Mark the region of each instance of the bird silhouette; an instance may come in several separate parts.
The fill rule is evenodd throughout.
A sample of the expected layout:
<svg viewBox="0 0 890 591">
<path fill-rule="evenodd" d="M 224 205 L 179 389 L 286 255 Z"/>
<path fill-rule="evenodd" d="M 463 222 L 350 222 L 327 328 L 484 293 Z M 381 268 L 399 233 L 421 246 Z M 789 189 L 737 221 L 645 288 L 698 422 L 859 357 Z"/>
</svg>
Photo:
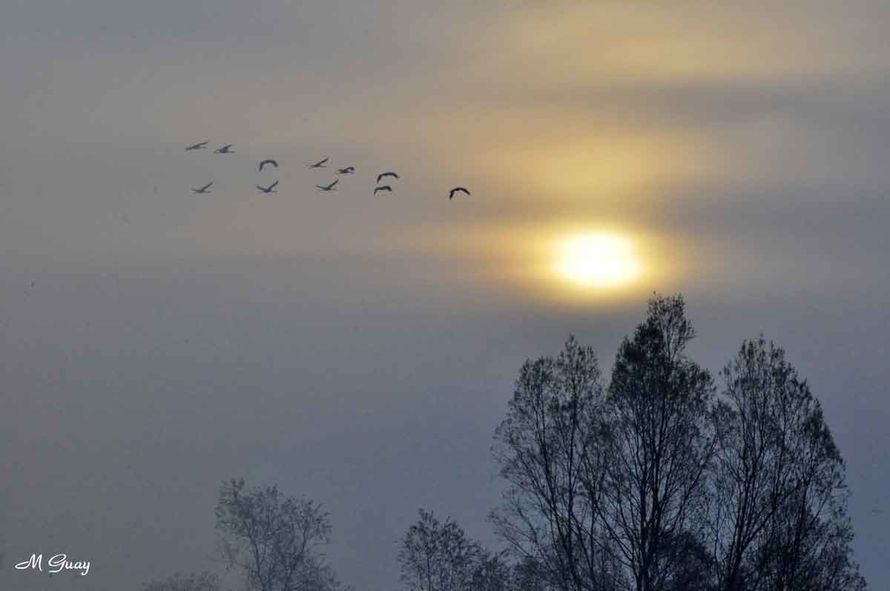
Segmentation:
<svg viewBox="0 0 890 591">
<path fill-rule="evenodd" d="M 211 182 L 202 187 L 197 189 L 193 188 L 190 190 L 194 193 L 197 194 L 206 194 L 210 192 L 209 189 L 213 184 L 212 180 Z"/>
<path fill-rule="evenodd" d="M 329 161 L 329 157 L 327 157 L 322 160 L 310 165 L 307 166 L 310 168 L 326 168 L 325 164 Z"/>
<path fill-rule="evenodd" d="M 276 181 L 267 187 L 263 187 L 259 185 L 256 186 L 257 189 L 264 194 L 276 193 L 275 188 L 279 183 L 279 181 Z"/>
<path fill-rule="evenodd" d="M 185 148 L 186 151 L 191 151 L 204 149 L 209 142 L 210 141 L 204 141 L 192 145 Z"/>
<path fill-rule="evenodd" d="M 388 185 L 383 185 L 385 186 L 379 186 L 374 189 L 375 196 L 378 192 L 383 191 L 392 192 L 392 187 Z"/>
<path fill-rule="evenodd" d="M 380 174 L 379 174 L 377 178 L 377 183 L 379 184 L 382 180 L 383 179 L 387 177 L 392 177 L 396 179 L 400 178 L 398 174 L 394 172 L 385 172 Z"/>
<path fill-rule="evenodd" d="M 337 174 L 339 175 L 346 174 L 354 174 L 355 170 L 355 166 L 347 166 L 349 167 L 342 168 L 337 170 Z"/>
<path fill-rule="evenodd" d="M 278 167 L 278 164 L 276 160 L 272 159 L 266 159 L 259 162 L 258 169 L 261 173 L 263 169 L 266 165 L 270 165 L 276 168 Z"/>
<path fill-rule="evenodd" d="M 339 181 L 338 178 L 328 185 L 324 186 L 320 185 L 316 185 L 317 188 L 322 191 L 332 191 Z"/>
<path fill-rule="evenodd" d="M 454 187 L 449 193 L 449 200 L 453 199 L 456 194 L 461 192 L 466 194 L 467 196 L 471 195 L 470 191 L 465 188 L 461 187 Z"/>
<path fill-rule="evenodd" d="M 234 146 L 230 144 L 222 146 L 214 151 L 215 154 L 229 154 L 234 153 L 234 151 L 230 149 Z"/>
</svg>

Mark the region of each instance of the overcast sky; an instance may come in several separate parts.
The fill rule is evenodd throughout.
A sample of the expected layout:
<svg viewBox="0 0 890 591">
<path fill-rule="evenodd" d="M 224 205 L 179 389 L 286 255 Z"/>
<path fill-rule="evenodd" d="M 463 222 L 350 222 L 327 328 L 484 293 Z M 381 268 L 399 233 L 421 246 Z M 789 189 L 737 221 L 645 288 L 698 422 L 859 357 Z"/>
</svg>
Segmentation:
<svg viewBox="0 0 890 591">
<path fill-rule="evenodd" d="M 761 333 L 783 346 L 820 399 L 847 464 L 857 559 L 875 589 L 890 577 L 885 548 L 890 547 L 890 413 L 888 348 L 890 281 L 890 114 L 890 9 L 885 2 L 670 2 L 271 0 L 7 0 L 0 11 L 0 466 L 0 541 L 6 555 L 0 586 L 24 589 L 132 589 L 178 570 L 220 569 L 214 556 L 213 507 L 220 480 L 240 475 L 324 502 L 335 526 L 328 556 L 343 579 L 361 591 L 389 591 L 398 584 L 395 542 L 423 506 L 457 519 L 474 535 L 492 542 L 486 516 L 498 500 L 498 480 L 488 449 L 524 358 L 557 351 L 570 332 L 595 347 L 608 374 L 618 342 L 641 320 L 649 293 L 683 291 L 699 335 L 692 352 L 704 366 L 717 371 L 746 339 Z M 642 273 L 620 289 L 583 288 L 553 272 L 553 250 L 566 235 L 605 231 L 632 243 Z M 93 561 L 89 576 L 50 583 L 9 569 L 32 552 L 63 553 Z M 313 188 L 333 179 L 332 171 L 309 171 L 305 164 L 325 157 L 358 170 L 329 194 Z M 376 173 L 398 170 L 393 195 L 371 196 Z M 235 155 L 183 151 L 185 145 L 235 143 Z M 277 195 L 257 195 L 254 184 L 281 180 Z M 447 200 L 448 189 L 459 184 L 472 189 L 472 197 Z M 268 156 L 281 166 L 258 175 L 255 163 Z M 209 196 L 188 191 L 214 180 Z"/>
</svg>

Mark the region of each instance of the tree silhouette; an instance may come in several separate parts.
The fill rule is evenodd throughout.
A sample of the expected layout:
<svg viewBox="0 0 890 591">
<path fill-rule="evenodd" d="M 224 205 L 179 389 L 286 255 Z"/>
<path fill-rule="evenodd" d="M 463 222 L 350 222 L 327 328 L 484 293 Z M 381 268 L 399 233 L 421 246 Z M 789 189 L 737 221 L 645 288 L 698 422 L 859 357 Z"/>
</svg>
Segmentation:
<svg viewBox="0 0 890 591">
<path fill-rule="evenodd" d="M 402 580 L 412 591 L 453 591 L 471 589 L 475 568 L 482 558 L 483 550 L 478 544 L 468 539 L 464 532 L 454 521 L 449 518 L 442 522 L 431 512 L 421 509 L 419 520 L 409 528 L 401 542 L 398 557 L 400 563 Z"/>
<path fill-rule="evenodd" d="M 221 486 L 216 511 L 216 527 L 220 535 L 222 553 L 229 565 L 241 571 L 250 589 L 257 591 L 322 591 L 338 587 L 333 573 L 320 553 L 320 547 L 328 542 L 330 527 L 328 517 L 319 505 L 312 501 L 283 496 L 276 486 L 247 488 L 244 479 L 232 479 Z"/>
<path fill-rule="evenodd" d="M 685 348 L 696 334 L 685 315 L 685 305 L 681 296 L 651 299 L 646 320 L 638 326 L 632 338 L 626 339 L 619 348 L 609 389 L 611 443 L 607 473 L 608 506 L 604 514 L 604 521 L 633 577 L 636 591 L 656 591 L 667 586 L 676 568 L 676 554 L 669 545 L 697 526 L 695 520 L 704 498 L 706 470 L 714 447 L 709 412 L 713 390 L 711 376 L 685 355 Z"/>
<path fill-rule="evenodd" d="M 399 559 L 402 580 L 411 591 L 509 591 L 511 587 L 511 570 L 499 555 L 490 553 L 478 542 L 469 538 L 461 527 L 451 517 L 442 522 L 432 512 L 420 509 L 418 521 L 410 527 L 400 542 Z"/>
<path fill-rule="evenodd" d="M 851 526 L 847 517 L 843 462 L 825 421 L 819 404 L 806 383 L 786 360 L 784 351 L 761 338 L 744 343 L 735 359 L 723 370 L 725 410 L 721 413 L 722 425 L 713 479 L 713 499 L 710 521 L 720 589 L 726 591 L 800 589 L 858 589 L 864 585 L 850 556 Z"/>
<path fill-rule="evenodd" d="M 529 360 L 522 366 L 506 416 L 495 432 L 494 456 L 507 483 L 502 505 L 491 515 L 496 530 L 518 560 L 527 586 L 572 591 L 858 591 L 866 587 L 851 554 L 852 529 L 846 510 L 843 461 L 827 427 L 818 402 L 779 348 L 761 339 L 744 343 L 738 355 L 722 372 L 724 387 L 717 396 L 710 374 L 687 356 L 686 347 L 695 336 L 681 296 L 652 298 L 645 319 L 619 347 L 608 387 L 603 386 L 594 351 L 570 338 L 559 356 Z"/>
<path fill-rule="evenodd" d="M 535 565 L 544 580 L 561 589 L 604 591 L 617 588 L 621 577 L 615 555 L 615 548 L 603 525 L 602 514 L 605 497 L 607 451 L 606 400 L 596 356 L 591 348 L 581 346 L 571 337 L 558 358 L 546 357 L 524 363 L 505 419 L 496 430 L 493 451 L 503 476 L 509 483 L 502 506 L 491 515 L 497 531 L 520 557 Z"/>
<path fill-rule="evenodd" d="M 570 336 L 559 355 L 524 362 L 506 416 L 495 431 L 493 455 L 507 484 L 501 505 L 492 513 L 492 523 L 509 550 L 495 554 L 470 538 L 452 518 L 441 520 L 425 509 L 399 542 L 400 577 L 410 591 L 865 591 L 866 585 L 850 552 L 853 532 L 847 510 L 844 464 L 817 400 L 780 348 L 762 338 L 746 341 L 720 374 L 722 386 L 717 394 L 710 375 L 687 356 L 686 347 L 695 336 L 681 296 L 653 297 L 645 319 L 619 346 L 609 385 L 604 385 L 595 352 Z M 340 588 L 321 551 L 331 532 L 328 516 L 317 503 L 283 495 L 276 486 L 248 487 L 242 478 L 222 483 L 215 513 L 223 556 L 244 578 L 248 591 L 326 591 Z M 218 591 L 221 585 L 215 574 L 180 574 L 149 584 L 144 591 Z"/>
</svg>

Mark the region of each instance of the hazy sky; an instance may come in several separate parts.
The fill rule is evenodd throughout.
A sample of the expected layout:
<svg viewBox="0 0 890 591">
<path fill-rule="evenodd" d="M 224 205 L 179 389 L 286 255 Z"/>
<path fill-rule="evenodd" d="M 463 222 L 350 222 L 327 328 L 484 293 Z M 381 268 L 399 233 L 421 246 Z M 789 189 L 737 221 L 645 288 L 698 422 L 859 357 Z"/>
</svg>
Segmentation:
<svg viewBox="0 0 890 591">
<path fill-rule="evenodd" d="M 781 344 L 820 398 L 847 464 L 858 561 L 876 590 L 890 577 L 885 548 L 890 547 L 889 311 L 890 141 L 890 7 L 884 2 L 681 2 L 234 0 L 7 0 L 0 11 L 0 404 L 0 533 L 6 557 L 0 586 L 24 589 L 133 589 L 178 570 L 215 569 L 212 509 L 220 480 L 239 475 L 322 501 L 332 514 L 335 536 L 328 555 L 343 579 L 361 591 L 393 590 L 398 579 L 395 542 L 423 506 L 454 517 L 474 535 L 491 540 L 485 517 L 498 500 L 498 481 L 489 450 L 493 430 L 505 411 L 516 373 L 524 358 L 557 351 L 570 332 L 596 347 L 607 373 L 617 344 L 642 317 L 649 293 L 683 291 L 699 335 L 692 352 L 703 365 L 719 370 L 744 339 L 761 333 Z M 602 231 L 629 241 L 642 270 L 633 282 L 608 290 L 573 285 L 553 271 L 555 253 L 565 236 Z M 94 562 L 88 577 L 53 582 L 9 570 L 34 551 L 62 552 Z M 323 157 L 359 169 L 332 193 L 320 194 L 312 186 L 333 176 L 304 166 Z M 372 196 L 374 176 L 384 169 L 401 173 L 393 195 Z M 203 139 L 235 145 L 235 156 L 182 151 Z M 279 194 L 258 196 L 253 185 L 278 178 Z M 446 199 L 456 183 L 472 188 L 472 198 Z M 256 161 L 276 157 L 281 168 L 256 174 Z M 213 179 L 210 196 L 188 192 Z"/>
</svg>

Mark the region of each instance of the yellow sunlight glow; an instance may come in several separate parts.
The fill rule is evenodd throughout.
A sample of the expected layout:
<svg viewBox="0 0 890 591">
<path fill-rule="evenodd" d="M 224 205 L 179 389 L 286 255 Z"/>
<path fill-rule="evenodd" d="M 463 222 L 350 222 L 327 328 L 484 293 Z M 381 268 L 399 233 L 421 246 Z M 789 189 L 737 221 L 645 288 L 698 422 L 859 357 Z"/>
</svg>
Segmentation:
<svg viewBox="0 0 890 591">
<path fill-rule="evenodd" d="M 611 288 L 621 286 L 631 281 L 641 273 L 641 266 L 630 240 L 621 236 L 601 233 L 572 235 L 562 240 L 558 245 L 555 264 L 555 270 L 559 275 L 577 285 L 596 288 Z"/>
</svg>

